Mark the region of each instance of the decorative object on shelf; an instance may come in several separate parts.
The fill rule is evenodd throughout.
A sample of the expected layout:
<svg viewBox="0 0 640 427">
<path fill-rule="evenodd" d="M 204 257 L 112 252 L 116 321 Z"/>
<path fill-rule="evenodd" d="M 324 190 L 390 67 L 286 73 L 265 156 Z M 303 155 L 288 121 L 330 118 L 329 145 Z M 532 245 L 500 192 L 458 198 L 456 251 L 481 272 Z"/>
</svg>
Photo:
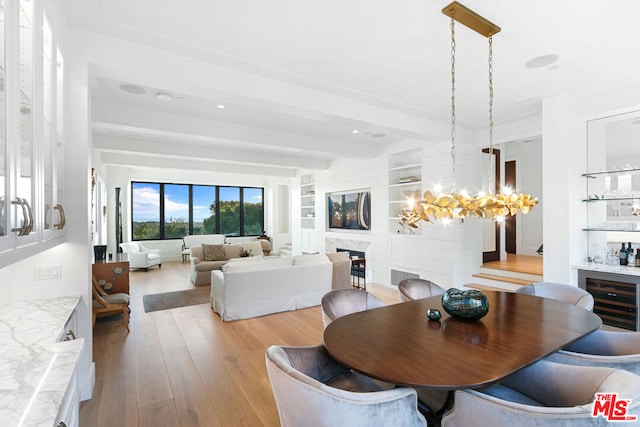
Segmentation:
<svg viewBox="0 0 640 427">
<path fill-rule="evenodd" d="M 427 312 L 427 316 L 429 319 L 430 320 L 439 320 L 441 317 L 441 312 L 437 309 L 428 309 Z"/>
<path fill-rule="evenodd" d="M 515 215 L 520 211 L 525 215 L 538 203 L 538 199 L 528 194 L 517 194 L 506 188 L 502 194 L 495 194 L 495 159 L 493 153 L 493 47 L 492 36 L 500 31 L 499 27 L 459 3 L 454 1 L 443 9 L 443 13 L 451 18 L 450 28 L 451 32 L 451 149 L 452 171 L 452 188 L 450 193 L 445 193 L 438 190 L 425 192 L 421 198 L 417 191 L 415 197 L 410 199 L 408 208 L 402 211 L 401 223 L 417 229 L 420 221 L 431 222 L 447 222 L 453 219 L 461 219 L 472 217 L 501 220 L 507 215 Z M 455 147 L 455 132 L 456 126 L 455 101 L 455 20 L 489 39 L 489 54 L 488 58 L 489 70 L 489 185 L 487 193 L 481 192 L 472 197 L 463 191 L 458 194 L 456 186 Z"/>
<path fill-rule="evenodd" d="M 476 320 L 482 318 L 488 313 L 489 305 L 487 298 L 483 293 L 477 290 L 462 290 L 455 288 L 450 288 L 442 294 L 442 305 L 445 311 L 453 317 L 465 320 Z"/>
</svg>

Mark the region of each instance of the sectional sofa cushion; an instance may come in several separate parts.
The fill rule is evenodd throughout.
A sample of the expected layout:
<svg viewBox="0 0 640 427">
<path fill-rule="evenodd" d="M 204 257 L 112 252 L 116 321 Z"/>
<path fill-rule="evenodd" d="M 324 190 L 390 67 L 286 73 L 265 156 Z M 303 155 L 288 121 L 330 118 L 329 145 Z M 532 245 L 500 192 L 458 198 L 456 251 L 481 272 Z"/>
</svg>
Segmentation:
<svg viewBox="0 0 640 427">
<path fill-rule="evenodd" d="M 233 272 L 242 272 L 266 270 L 270 269 L 286 267 L 292 265 L 292 259 L 288 257 L 274 258 L 253 257 L 256 261 L 246 261 L 252 258 L 242 258 L 238 260 L 233 260 L 222 266 L 222 270 L 224 273 Z"/>
<path fill-rule="evenodd" d="M 331 262 L 325 254 L 305 254 L 301 255 L 297 255 L 293 256 L 293 265 L 309 265 L 327 263 Z"/>
</svg>

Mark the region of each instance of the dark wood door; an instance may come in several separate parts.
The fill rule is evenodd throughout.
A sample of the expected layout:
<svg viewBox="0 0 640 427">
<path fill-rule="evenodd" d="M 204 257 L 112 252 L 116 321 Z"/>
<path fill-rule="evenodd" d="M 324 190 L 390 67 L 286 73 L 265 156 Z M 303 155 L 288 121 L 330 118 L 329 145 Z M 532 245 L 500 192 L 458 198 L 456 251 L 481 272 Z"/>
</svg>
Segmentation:
<svg viewBox="0 0 640 427">
<path fill-rule="evenodd" d="M 491 262 L 500 260 L 500 224 L 496 221 L 494 225 L 495 233 L 495 250 L 491 251 L 487 251 L 483 252 L 483 263 Z M 495 157 L 495 188 L 494 190 L 496 194 L 499 192 L 500 178 L 500 150 L 496 149 L 493 150 Z M 489 150 L 487 147 L 481 151 L 488 154 Z"/>
<path fill-rule="evenodd" d="M 516 216 L 508 215 L 505 219 L 505 249 L 508 254 L 516 254 Z M 507 186 L 514 190 L 516 189 L 516 160 L 505 162 L 505 186 Z"/>
</svg>

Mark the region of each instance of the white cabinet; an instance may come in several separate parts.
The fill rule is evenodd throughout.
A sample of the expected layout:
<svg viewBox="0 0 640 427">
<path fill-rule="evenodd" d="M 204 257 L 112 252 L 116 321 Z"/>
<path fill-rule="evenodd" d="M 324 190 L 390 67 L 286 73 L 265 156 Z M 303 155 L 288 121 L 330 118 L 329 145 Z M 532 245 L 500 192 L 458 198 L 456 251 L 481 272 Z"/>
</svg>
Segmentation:
<svg viewBox="0 0 640 427">
<path fill-rule="evenodd" d="M 1 82 L 0 122 L 0 221 L 0 266 L 7 264 L 8 256 L 14 249 L 29 248 L 22 252 L 23 256 L 35 253 L 52 245 L 42 246 L 42 242 L 64 235 L 64 215 L 62 193 L 62 117 L 64 93 L 63 86 L 64 79 L 61 55 L 55 32 L 46 16 L 42 0 L 4 0 L 4 8 L 0 8 L 0 38 L 5 49 L 0 51 Z"/>
<path fill-rule="evenodd" d="M 316 199 L 315 194 L 315 190 L 314 175 L 309 174 L 301 176 L 300 198 L 301 214 L 301 228 L 315 229 L 316 208 L 315 203 Z"/>
<path fill-rule="evenodd" d="M 389 232 L 392 234 L 415 234 L 421 231 L 411 231 L 400 224 L 401 213 L 403 209 L 408 208 L 408 199 L 416 192 L 421 195 L 422 191 L 422 152 L 421 148 L 417 148 L 401 152 L 390 154 L 388 161 L 388 186 Z"/>
</svg>

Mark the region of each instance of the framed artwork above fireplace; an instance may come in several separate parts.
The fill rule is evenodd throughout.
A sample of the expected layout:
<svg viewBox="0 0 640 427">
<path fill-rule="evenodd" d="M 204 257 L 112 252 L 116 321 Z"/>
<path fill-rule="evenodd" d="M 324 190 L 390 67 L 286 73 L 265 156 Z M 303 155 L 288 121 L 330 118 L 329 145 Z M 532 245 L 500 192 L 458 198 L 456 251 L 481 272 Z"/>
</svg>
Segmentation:
<svg viewBox="0 0 640 427">
<path fill-rule="evenodd" d="M 342 192 L 327 193 L 327 227 L 330 231 L 338 229 L 354 231 L 370 231 L 371 209 L 371 194 L 370 190 L 355 190 Z"/>
</svg>

